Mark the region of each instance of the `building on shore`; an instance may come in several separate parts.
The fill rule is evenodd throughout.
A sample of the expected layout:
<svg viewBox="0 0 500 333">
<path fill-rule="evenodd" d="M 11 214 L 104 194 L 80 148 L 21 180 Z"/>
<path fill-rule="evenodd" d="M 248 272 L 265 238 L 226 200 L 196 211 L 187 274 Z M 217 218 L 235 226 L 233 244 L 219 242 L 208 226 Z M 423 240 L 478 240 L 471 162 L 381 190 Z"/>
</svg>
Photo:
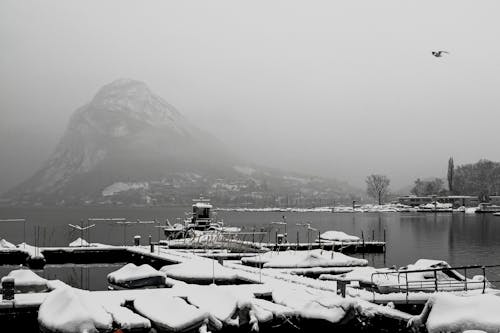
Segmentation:
<svg viewBox="0 0 500 333">
<path fill-rule="evenodd" d="M 408 196 L 403 196 L 398 198 L 398 202 L 402 204 L 414 207 L 434 202 L 445 203 L 452 204 L 454 208 L 463 206 L 468 207 L 477 207 L 480 202 L 477 196 L 454 195 L 448 196 L 439 196 L 435 195 L 427 196 L 418 196 L 410 195 Z"/>
</svg>

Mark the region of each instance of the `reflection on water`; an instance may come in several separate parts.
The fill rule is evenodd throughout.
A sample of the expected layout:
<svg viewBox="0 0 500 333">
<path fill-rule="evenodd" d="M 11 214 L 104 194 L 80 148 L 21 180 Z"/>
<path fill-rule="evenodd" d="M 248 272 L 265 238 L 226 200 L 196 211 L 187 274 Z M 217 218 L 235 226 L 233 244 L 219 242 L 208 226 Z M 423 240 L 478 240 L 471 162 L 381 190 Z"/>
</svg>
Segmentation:
<svg viewBox="0 0 500 333">
<path fill-rule="evenodd" d="M 263 240 L 274 239 L 277 225 L 270 226 L 269 222 L 282 220 L 282 216 L 286 215 L 288 240 L 295 243 L 298 234 L 300 242 L 306 242 L 308 237 L 306 229 L 295 224 L 308 222 L 319 231 L 336 230 L 359 236 L 363 235 L 366 240 L 383 240 L 385 235 L 387 246 L 386 254 L 368 254 L 363 256 L 374 266 L 404 266 L 421 258 L 446 260 L 452 265 L 480 265 L 500 263 L 500 217 L 480 214 L 446 213 L 318 213 L 248 212 L 218 212 L 218 218 L 224 218 L 225 224 L 239 226 L 248 231 L 264 229 L 267 233 Z M 173 222 L 178 217 L 184 217 L 184 211 L 190 207 L 172 208 L 163 207 L 145 208 L 92 208 L 0 208 L 0 218 L 27 218 L 27 242 L 34 244 L 36 239 L 39 246 L 66 246 L 81 234 L 68 227 L 68 223 L 75 224 L 86 223 L 87 218 L 96 217 L 123 217 L 129 220 L 158 220 L 163 224 L 167 218 Z M 155 241 L 161 236 L 160 229 L 151 224 L 145 225 L 133 224 L 126 228 L 111 222 L 96 222 L 97 226 L 84 234 L 84 238 L 97 242 L 116 245 L 133 244 L 133 235 L 140 235 L 144 243 L 150 234 Z M 45 274 L 62 275 L 71 276 L 74 285 L 92 289 L 101 289 L 106 287 L 106 274 L 122 265 L 84 267 L 69 265 L 48 267 Z M 23 224 L 7 223 L 0 225 L 0 238 L 4 238 L 17 244 L 23 241 Z M 496 269 L 489 278 L 493 280 L 500 280 L 500 270 Z M 39 237 L 35 237 L 34 228 L 37 224 L 41 229 Z M 309 237 L 313 241 L 317 236 L 318 232 L 310 232 Z M 5 270 L 0 267 L 0 275 Z"/>
</svg>

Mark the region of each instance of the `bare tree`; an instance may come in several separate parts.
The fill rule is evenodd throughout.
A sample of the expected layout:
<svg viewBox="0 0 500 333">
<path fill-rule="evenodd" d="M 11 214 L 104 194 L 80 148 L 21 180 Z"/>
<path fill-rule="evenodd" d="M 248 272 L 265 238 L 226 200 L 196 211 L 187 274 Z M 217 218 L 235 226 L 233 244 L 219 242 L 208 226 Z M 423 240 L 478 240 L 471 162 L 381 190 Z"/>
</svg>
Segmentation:
<svg viewBox="0 0 500 333">
<path fill-rule="evenodd" d="M 454 162 L 452 157 L 451 156 L 448 162 L 448 173 L 447 171 L 448 188 L 450 193 L 453 193 L 453 185 L 454 167 Z"/>
<path fill-rule="evenodd" d="M 383 175 L 372 174 L 366 178 L 367 190 L 367 194 L 371 197 L 377 200 L 379 205 L 382 204 L 382 199 L 387 195 L 390 182 L 389 178 Z"/>
</svg>

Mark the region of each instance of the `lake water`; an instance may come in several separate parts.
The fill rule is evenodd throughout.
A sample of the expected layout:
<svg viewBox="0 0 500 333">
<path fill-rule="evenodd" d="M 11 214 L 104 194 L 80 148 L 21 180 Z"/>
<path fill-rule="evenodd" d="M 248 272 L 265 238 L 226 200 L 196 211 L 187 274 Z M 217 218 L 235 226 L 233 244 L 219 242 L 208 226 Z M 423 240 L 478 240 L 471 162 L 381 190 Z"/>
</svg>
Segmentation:
<svg viewBox="0 0 500 333">
<path fill-rule="evenodd" d="M 482 214 L 444 213 L 440 214 L 426 213 L 330 213 L 228 212 L 218 212 L 218 218 L 223 218 L 226 225 L 240 226 L 249 231 L 256 229 L 271 230 L 271 240 L 274 240 L 275 229 L 271 229 L 270 221 L 281 221 L 284 214 L 288 223 L 287 230 L 289 241 L 295 242 L 298 230 L 300 242 L 307 242 L 307 234 L 304 228 L 295 224 L 307 222 L 320 231 L 337 230 L 360 236 L 363 231 L 365 239 L 384 240 L 384 230 L 388 248 L 385 254 L 368 254 L 363 256 L 375 267 L 403 266 L 415 262 L 418 258 L 441 259 L 453 265 L 489 265 L 500 264 L 500 217 Z M 130 221 L 143 220 L 158 220 L 163 226 L 167 218 L 173 223 L 180 217 L 184 217 L 185 208 L 158 207 L 150 208 L 93 208 L 0 208 L 0 219 L 13 218 L 26 218 L 26 242 L 43 246 L 66 246 L 82 234 L 67 225 L 87 224 L 87 218 L 125 218 Z M 48 266 L 38 273 L 48 278 L 58 278 L 74 286 L 95 290 L 103 289 L 107 287 L 106 274 L 122 266 L 121 265 L 78 265 Z M 141 235 L 144 244 L 150 234 L 155 242 L 162 234 L 154 224 L 131 224 L 125 227 L 112 222 L 89 222 L 97 225 L 83 235 L 86 240 L 113 245 L 132 244 L 134 235 Z M 23 241 L 24 235 L 23 223 L 15 222 L 0 222 L 0 237 L 17 244 Z M 489 280 L 500 280 L 500 269 L 487 270 Z M 0 276 L 6 275 L 13 267 L 0 266 Z M 309 237 L 312 241 L 318 234 L 310 234 Z M 471 275 L 480 274 L 480 270 L 469 273 Z M 268 241 L 265 235 L 262 241 Z"/>
</svg>

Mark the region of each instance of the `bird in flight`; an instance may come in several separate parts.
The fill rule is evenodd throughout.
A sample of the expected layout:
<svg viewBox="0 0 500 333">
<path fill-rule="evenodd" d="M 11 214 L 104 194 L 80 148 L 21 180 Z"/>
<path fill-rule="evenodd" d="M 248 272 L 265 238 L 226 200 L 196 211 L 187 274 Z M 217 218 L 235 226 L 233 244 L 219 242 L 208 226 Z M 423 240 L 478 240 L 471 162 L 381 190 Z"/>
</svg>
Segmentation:
<svg viewBox="0 0 500 333">
<path fill-rule="evenodd" d="M 438 57 L 438 58 L 443 56 L 443 54 L 450 54 L 448 53 L 450 52 L 441 50 L 439 51 L 432 51 L 432 55 L 436 57 Z"/>
</svg>

